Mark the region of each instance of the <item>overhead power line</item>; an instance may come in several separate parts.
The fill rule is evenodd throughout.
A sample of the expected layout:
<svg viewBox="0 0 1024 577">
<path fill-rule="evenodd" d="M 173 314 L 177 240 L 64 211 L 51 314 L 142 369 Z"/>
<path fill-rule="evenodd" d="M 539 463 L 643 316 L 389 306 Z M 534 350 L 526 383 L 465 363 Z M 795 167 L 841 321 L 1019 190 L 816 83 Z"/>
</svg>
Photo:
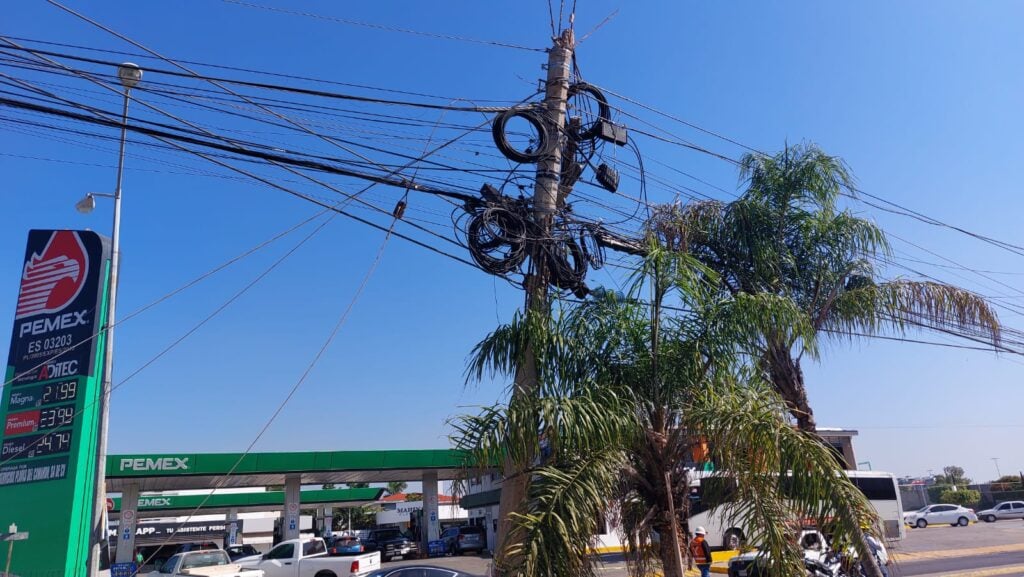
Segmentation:
<svg viewBox="0 0 1024 577">
<path fill-rule="evenodd" d="M 291 10 L 234 0 L 222 0 L 227 3 L 279 13 L 318 19 L 328 21 L 386 31 L 402 33 L 440 39 L 457 41 L 536 52 L 546 52 L 546 49 L 526 46 L 505 42 L 480 39 L 456 35 L 419 31 L 410 29 L 377 24 L 302 11 Z M 57 4 L 52 0 L 48 0 L 52 4 Z"/>
<path fill-rule="evenodd" d="M 376 223 L 352 214 L 331 203 L 326 202 L 297 191 L 249 171 L 236 167 L 213 156 L 184 146 L 170 138 L 154 135 L 153 137 L 182 151 L 199 157 L 218 165 L 241 174 L 268 186 L 313 203 L 317 205 L 339 213 L 373 228 L 384 231 L 388 230 Z M 434 252 L 477 268 L 475 264 L 461 257 L 453 255 L 417 239 L 394 231 L 393 235 Z M 60 97 L 40 89 L 36 89 L 75 107 L 79 104 Z M 98 81 L 83 73 L 83 77 L 105 87 L 103 83 Z M 154 109 L 163 114 L 168 114 L 142 101 L 142 104 Z M 442 148 L 458 138 L 445 142 L 434 150 Z M 109 121 L 110 117 L 104 117 L 92 110 L 100 119 Z M 0 37 L 5 42 L 12 45 L 16 45 L 10 40 Z M 417 227 L 431 234 L 439 236 L 431 231 Z M 449 242 L 454 242 L 444 236 L 440 238 Z M 303 177 L 310 178 L 306 174 L 295 172 Z M 51 64 L 60 65 L 57 62 L 47 59 Z M 375 209 L 384 211 L 378 207 L 371 205 Z M 339 192 L 336 188 L 323 184 Z M 352 199 L 354 195 L 345 195 Z M 84 107 L 87 111 L 90 107 Z"/>
<path fill-rule="evenodd" d="M 405 100 L 386 99 L 293 86 L 274 84 L 247 80 L 195 74 L 147 66 L 144 70 L 148 73 L 161 74 L 176 77 L 218 82 L 267 90 L 342 100 L 438 110 L 448 110 L 468 112 L 499 112 L 510 109 L 510 106 L 457 106 Z M 86 57 L 60 52 L 25 47 L 14 44 L 9 49 L 99 65 L 117 67 L 119 63 L 113 61 Z M 12 37 L 2 36 L 10 41 Z"/>
<path fill-rule="evenodd" d="M 429 98 L 447 101 L 455 100 L 454 97 L 355 83 L 332 80 L 321 78 L 220 64 L 175 58 L 176 62 L 210 68 L 297 80 L 339 86 Z M 32 43 L 102 53 L 119 55 L 134 58 L 157 60 L 161 59 L 145 53 L 120 50 L 106 49 L 54 41 L 7 35 L 9 39 Z M 475 102 L 509 103 L 511 100 L 498 100 L 474 99 Z"/>
</svg>

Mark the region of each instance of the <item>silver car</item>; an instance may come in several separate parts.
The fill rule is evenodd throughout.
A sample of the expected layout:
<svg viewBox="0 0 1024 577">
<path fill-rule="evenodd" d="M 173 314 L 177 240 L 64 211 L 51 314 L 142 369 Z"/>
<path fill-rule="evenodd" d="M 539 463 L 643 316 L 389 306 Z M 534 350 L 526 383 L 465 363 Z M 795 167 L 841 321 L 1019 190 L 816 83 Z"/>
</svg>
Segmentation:
<svg viewBox="0 0 1024 577">
<path fill-rule="evenodd" d="M 924 507 L 916 511 L 904 513 L 904 523 L 913 527 L 922 528 L 926 527 L 930 524 L 949 524 L 955 526 L 966 526 L 970 523 L 979 521 L 974 510 L 953 504 L 937 504 Z"/>
<path fill-rule="evenodd" d="M 980 519 L 989 522 L 995 522 L 996 520 L 1017 519 L 1024 519 L 1024 501 L 1007 501 L 998 504 L 992 508 L 981 511 L 977 514 Z"/>
</svg>

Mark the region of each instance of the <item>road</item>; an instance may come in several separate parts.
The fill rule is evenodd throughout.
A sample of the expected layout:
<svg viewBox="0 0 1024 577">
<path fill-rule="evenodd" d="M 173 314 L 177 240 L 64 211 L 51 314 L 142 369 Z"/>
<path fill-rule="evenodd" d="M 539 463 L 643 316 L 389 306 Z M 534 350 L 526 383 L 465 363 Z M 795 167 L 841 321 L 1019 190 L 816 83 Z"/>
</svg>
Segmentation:
<svg viewBox="0 0 1024 577">
<path fill-rule="evenodd" d="M 965 572 L 975 572 L 983 574 L 1015 576 L 1024 575 L 1024 550 L 999 553 L 993 553 L 963 557 L 944 558 L 910 563 L 902 563 L 892 572 L 894 576 L 906 576 L 947 575 Z M 999 570 L 1006 569 L 1011 572 L 1000 572 L 980 571 L 984 570 Z"/>
<path fill-rule="evenodd" d="M 927 576 L 960 577 L 1024 577 L 1024 521 L 1003 521 L 992 524 L 980 523 L 965 527 L 935 526 L 920 530 L 908 530 L 906 539 L 889 548 L 897 564 L 890 573 L 894 577 L 923 577 Z M 414 564 L 425 564 L 448 567 L 473 575 L 486 576 L 489 560 L 475 555 L 460 557 L 432 559 L 420 561 L 402 561 L 384 564 L 386 568 Z M 603 564 L 597 573 L 602 577 L 627 577 L 627 570 L 622 555 L 603 555 Z"/>
</svg>

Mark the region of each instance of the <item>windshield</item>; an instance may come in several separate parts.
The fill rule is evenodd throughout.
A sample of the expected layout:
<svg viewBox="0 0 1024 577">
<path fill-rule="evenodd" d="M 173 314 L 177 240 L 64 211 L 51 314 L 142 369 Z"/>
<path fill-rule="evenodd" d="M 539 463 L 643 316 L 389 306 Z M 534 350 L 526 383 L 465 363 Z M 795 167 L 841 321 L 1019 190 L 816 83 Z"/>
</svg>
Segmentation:
<svg viewBox="0 0 1024 577">
<path fill-rule="evenodd" d="M 180 555 L 174 555 L 165 561 L 159 570 L 160 573 L 170 574 L 174 574 L 179 558 L 180 560 Z"/>
<path fill-rule="evenodd" d="M 398 529 L 392 529 L 394 530 L 379 531 L 375 533 L 375 537 L 377 540 L 394 539 L 402 536 L 401 533 Z"/>
<path fill-rule="evenodd" d="M 915 512 L 922 513 L 927 512 L 929 508 L 929 506 L 925 506 Z"/>
</svg>

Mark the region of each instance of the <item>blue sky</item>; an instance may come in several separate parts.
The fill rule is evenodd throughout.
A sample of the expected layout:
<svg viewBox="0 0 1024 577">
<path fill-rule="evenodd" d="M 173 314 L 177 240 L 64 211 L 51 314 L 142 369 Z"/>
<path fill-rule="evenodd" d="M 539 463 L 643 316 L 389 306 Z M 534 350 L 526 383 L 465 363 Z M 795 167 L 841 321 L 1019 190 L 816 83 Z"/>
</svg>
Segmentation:
<svg viewBox="0 0 1024 577">
<path fill-rule="evenodd" d="M 862 189 L 943 220 L 1014 243 L 1020 241 L 1018 164 L 1022 154 L 1022 43 L 1018 28 L 1024 7 L 1010 2 L 713 3 L 687 2 L 614 3 L 581 2 L 576 24 L 581 35 L 616 9 L 618 15 L 578 46 L 578 62 L 585 79 L 763 151 L 807 139 L 848 160 Z M 261 450 L 424 448 L 447 446 L 445 418 L 499 397 L 503 382 L 463 386 L 464 362 L 473 344 L 521 305 L 522 294 L 502 281 L 394 238 L 335 342 L 256 449 Z M 243 450 L 303 371 L 351 298 L 382 242 L 382 233 L 338 217 L 230 308 L 113 394 L 111 451 Z M 219 2 L 72 3 L 68 5 L 173 58 L 478 100 L 517 100 L 533 93 L 545 54 L 379 30 Z M 822 425 L 858 428 L 857 456 L 877 469 L 916 475 L 954 462 L 978 479 L 995 477 L 994 456 L 1004 473 L 1024 468 L 1019 407 L 1024 401 L 1019 381 L 1022 359 L 976 351 L 864 340 L 830 346 L 819 365 L 805 365 L 812 403 Z M 194 176 L 203 162 L 132 144 L 125 184 L 121 311 L 126 314 L 317 212 L 311 204 L 242 180 Z M 113 188 L 114 142 L 94 143 L 100 150 L 33 136 L 0 122 L 0 272 L 1 320 L 13 317 L 17 272 L 28 228 L 89 228 L 109 232 L 109 204 L 83 217 L 72 206 L 86 192 Z M 545 48 L 551 39 L 547 3 L 411 2 L 351 3 L 266 0 L 266 4 L 390 26 Z M 116 383 L 140 366 L 262 271 L 300 239 L 300 231 L 125 324 L 117 332 Z M 986 294 L 1019 300 L 1024 260 L 961 235 L 854 203 L 850 205 L 898 236 L 970 267 L 987 270 L 1011 289 L 970 273 L 906 261 L 913 268 Z M 39 0 L 8 8 L 0 34 L 118 50 L 137 50 Z M 636 136 L 650 172 L 721 198 L 729 197 L 654 163 L 665 163 L 731 191 L 737 186 L 735 169 L 719 160 Z M 737 158 L 743 149 L 620 101 L 622 107 L 685 139 Z M 943 263 L 939 258 L 896 240 L 896 257 Z M 175 112 L 201 122 L 242 130 L 245 126 L 183 108 Z M 277 139 L 285 145 L 313 147 L 312 141 L 252 132 L 250 139 Z M 676 195 L 652 185 L 651 201 L 671 201 Z M 394 203 L 395 191 L 374 190 L 380 205 Z M 414 195 L 409 210 L 437 210 Z M 1001 310 L 1005 324 L 1021 326 L 1020 315 Z M 116 109 L 117 97 L 66 92 L 96 98 Z M 84 83 L 61 80 L 68 88 L 97 90 Z M 594 273 L 594 282 L 611 282 L 605 273 Z"/>
</svg>

